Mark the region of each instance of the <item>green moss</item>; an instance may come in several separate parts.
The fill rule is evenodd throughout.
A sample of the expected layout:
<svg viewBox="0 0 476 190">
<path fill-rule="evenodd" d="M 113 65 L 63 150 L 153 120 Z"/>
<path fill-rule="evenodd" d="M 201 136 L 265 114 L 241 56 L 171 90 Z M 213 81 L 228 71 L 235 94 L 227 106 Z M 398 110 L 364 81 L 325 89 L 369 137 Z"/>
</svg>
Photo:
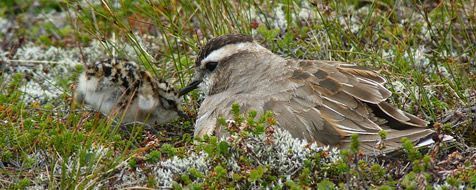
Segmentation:
<svg viewBox="0 0 476 190">
<path fill-rule="evenodd" d="M 326 179 L 322 180 L 322 181 L 318 183 L 317 188 L 319 190 L 332 190 L 336 189 L 336 185 L 332 182 L 327 179 Z"/>
<path fill-rule="evenodd" d="M 252 169 L 249 174 L 248 179 L 251 182 L 255 182 L 261 179 L 266 171 L 266 168 L 262 166 L 258 166 L 256 169 Z"/>
<path fill-rule="evenodd" d="M 169 144 L 163 144 L 160 149 L 160 152 L 163 154 L 167 155 L 168 157 L 172 157 L 177 154 L 177 149 L 171 145 Z"/>
<path fill-rule="evenodd" d="M 146 155 L 146 161 L 153 163 L 155 163 L 159 161 L 161 157 L 161 152 L 156 150 L 151 151 L 149 154 Z M 163 150 L 165 152 L 167 152 L 167 154 L 170 154 L 169 151 L 165 150 Z M 162 148 L 161 150 L 162 152 Z"/>
</svg>

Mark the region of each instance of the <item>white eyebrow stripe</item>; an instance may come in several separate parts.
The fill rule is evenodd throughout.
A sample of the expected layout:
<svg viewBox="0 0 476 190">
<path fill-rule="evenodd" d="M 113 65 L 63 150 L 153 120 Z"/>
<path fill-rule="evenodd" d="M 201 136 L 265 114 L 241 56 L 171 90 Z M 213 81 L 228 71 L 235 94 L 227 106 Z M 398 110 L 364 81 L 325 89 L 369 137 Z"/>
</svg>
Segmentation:
<svg viewBox="0 0 476 190">
<path fill-rule="evenodd" d="M 213 51 L 205 57 L 202 61 L 202 63 L 213 62 L 218 62 L 239 52 L 245 50 L 252 52 L 256 52 L 260 50 L 263 51 L 263 50 L 268 51 L 270 51 L 269 50 L 254 42 L 242 42 L 240 43 L 230 44 Z"/>
</svg>

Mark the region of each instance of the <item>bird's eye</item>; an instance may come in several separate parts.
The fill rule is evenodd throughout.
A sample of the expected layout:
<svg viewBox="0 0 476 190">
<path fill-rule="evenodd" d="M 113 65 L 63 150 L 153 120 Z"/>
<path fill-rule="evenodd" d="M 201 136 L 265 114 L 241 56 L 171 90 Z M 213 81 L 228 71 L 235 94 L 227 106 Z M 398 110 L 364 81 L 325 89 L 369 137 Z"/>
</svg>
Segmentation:
<svg viewBox="0 0 476 190">
<path fill-rule="evenodd" d="M 207 62 L 205 66 L 207 70 L 211 71 L 215 70 L 218 64 L 218 62 Z"/>
</svg>

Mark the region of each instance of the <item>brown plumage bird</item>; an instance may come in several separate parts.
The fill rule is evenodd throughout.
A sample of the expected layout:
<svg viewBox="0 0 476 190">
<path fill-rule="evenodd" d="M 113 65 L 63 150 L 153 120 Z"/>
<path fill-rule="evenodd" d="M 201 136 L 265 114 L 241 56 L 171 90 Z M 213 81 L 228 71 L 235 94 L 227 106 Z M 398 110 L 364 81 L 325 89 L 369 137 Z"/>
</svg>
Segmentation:
<svg viewBox="0 0 476 190">
<path fill-rule="evenodd" d="M 206 96 L 199 109 L 198 116 L 195 126 L 195 136 L 201 136 L 207 134 L 214 134 L 218 136 L 226 135 L 226 130 L 217 127 L 216 118 L 222 116 L 229 119 L 231 105 L 236 102 L 241 106 L 243 110 L 252 109 L 262 113 L 267 110 L 273 111 L 277 122 L 277 126 L 290 132 L 292 136 L 325 145 L 340 147 L 348 147 L 351 134 L 358 134 L 362 151 L 368 154 L 391 152 L 401 147 L 400 139 L 406 137 L 416 143 L 428 139 L 435 131 L 425 128 L 428 122 L 397 108 L 386 102 L 392 93 L 382 85 L 387 81 L 375 72 L 352 64 L 334 61 L 286 59 L 271 52 L 254 41 L 250 36 L 240 35 L 225 35 L 210 40 L 201 50 L 196 60 L 196 71 L 192 83 L 187 87 L 181 90 L 180 95 L 185 94 L 198 87 Z M 381 138 L 378 134 L 381 130 L 387 131 L 387 137 L 384 143 L 385 147 L 376 148 Z"/>
</svg>

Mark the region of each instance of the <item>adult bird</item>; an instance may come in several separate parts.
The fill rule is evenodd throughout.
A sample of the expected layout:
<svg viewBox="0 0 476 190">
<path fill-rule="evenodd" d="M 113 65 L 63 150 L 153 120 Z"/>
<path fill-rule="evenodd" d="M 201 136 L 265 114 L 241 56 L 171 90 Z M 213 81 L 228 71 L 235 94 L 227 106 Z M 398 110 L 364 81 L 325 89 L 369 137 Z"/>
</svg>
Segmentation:
<svg viewBox="0 0 476 190">
<path fill-rule="evenodd" d="M 386 80 L 374 71 L 360 67 L 354 64 L 335 61 L 286 59 L 274 53 L 257 43 L 249 36 L 238 34 L 231 34 L 222 36 L 209 40 L 199 53 L 195 63 L 195 74 L 190 85 L 181 90 L 180 95 L 183 95 L 198 87 L 206 96 L 200 106 L 194 132 L 194 136 L 213 135 L 222 136 L 227 135 L 226 130 L 218 126 L 216 120 L 220 116 L 231 118 L 230 108 L 233 103 L 238 103 L 243 110 L 252 109 L 260 113 L 269 110 L 274 112 L 278 127 L 287 130 L 294 137 L 304 139 L 311 142 L 343 148 L 349 146 L 351 135 L 358 134 L 362 152 L 369 154 L 385 153 L 393 151 L 401 147 L 401 138 L 406 137 L 415 143 L 429 139 L 434 132 L 426 127 L 428 122 L 403 111 L 388 103 L 387 99 L 391 96 L 391 92 L 383 86 Z M 381 139 L 378 133 L 383 130 L 388 133 L 383 147 L 378 148 L 377 144 Z"/>
</svg>

